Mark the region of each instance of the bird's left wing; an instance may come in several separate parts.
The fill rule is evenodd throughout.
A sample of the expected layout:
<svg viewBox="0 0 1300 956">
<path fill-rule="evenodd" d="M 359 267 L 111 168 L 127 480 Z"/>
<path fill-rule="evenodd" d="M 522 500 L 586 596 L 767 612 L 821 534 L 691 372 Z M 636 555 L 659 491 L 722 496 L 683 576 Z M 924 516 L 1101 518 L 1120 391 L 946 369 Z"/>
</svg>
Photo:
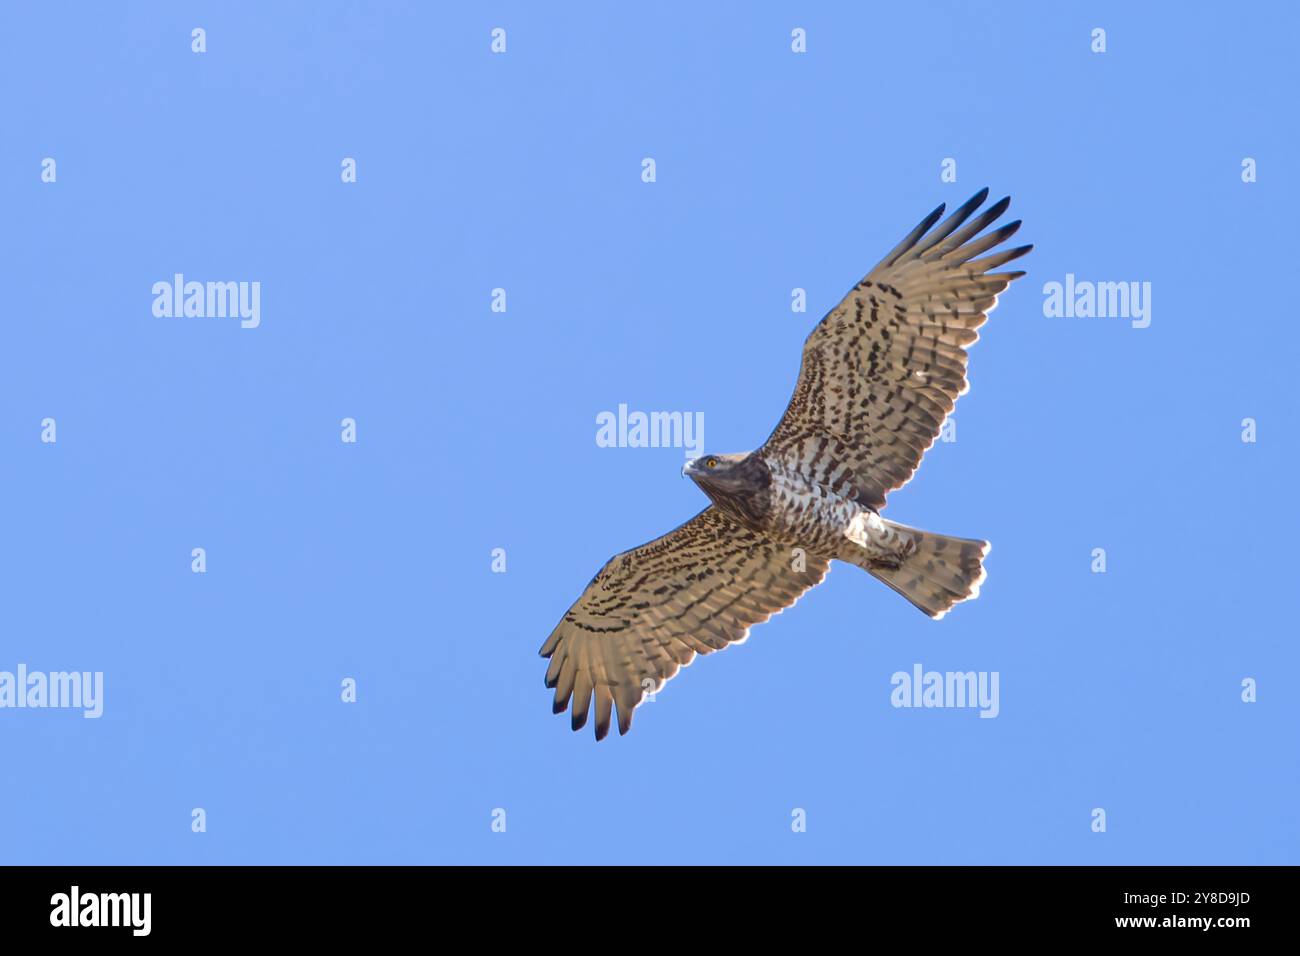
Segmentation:
<svg viewBox="0 0 1300 956">
<path fill-rule="evenodd" d="M 979 235 L 1000 217 L 1010 203 L 1007 197 L 971 218 L 988 194 L 985 188 L 936 226 L 944 210 L 942 205 L 923 220 L 814 329 L 807 338 L 795 392 L 784 415 L 764 447 L 764 451 L 851 493 L 857 501 L 879 511 L 887 493 L 907 482 L 938 435 L 957 398 L 967 390 L 967 348 L 975 342 L 1000 293 L 1024 273 L 993 271 L 1030 251 L 1031 245 L 993 251 L 1018 230 L 1019 220 Z"/>
<path fill-rule="evenodd" d="M 824 579 L 830 560 L 796 553 L 747 528 L 711 506 L 670 533 L 609 560 L 540 648 L 541 656 L 550 658 L 545 685 L 555 689 L 554 713 L 561 713 L 572 698 L 572 729 L 584 727 L 593 695 L 595 700 L 595 738 L 603 740 L 610 727 L 612 706 L 616 704 L 620 734 L 630 729 L 633 711 L 647 692 L 655 692 L 698 654 L 707 654 L 746 638 L 749 628 L 794 603 L 801 594 Z"/>
</svg>

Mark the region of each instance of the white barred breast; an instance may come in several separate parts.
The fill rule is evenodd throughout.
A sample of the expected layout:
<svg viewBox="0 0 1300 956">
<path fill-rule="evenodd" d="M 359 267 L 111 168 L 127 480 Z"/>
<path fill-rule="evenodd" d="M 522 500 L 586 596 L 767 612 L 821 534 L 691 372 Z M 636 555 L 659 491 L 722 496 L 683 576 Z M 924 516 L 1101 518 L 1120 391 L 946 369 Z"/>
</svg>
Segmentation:
<svg viewBox="0 0 1300 956">
<path fill-rule="evenodd" d="M 849 528 L 866 509 L 836 489 L 809 480 L 807 476 L 786 466 L 780 460 L 766 459 L 771 476 L 768 532 L 812 553 L 833 555 L 838 550 Z"/>
</svg>

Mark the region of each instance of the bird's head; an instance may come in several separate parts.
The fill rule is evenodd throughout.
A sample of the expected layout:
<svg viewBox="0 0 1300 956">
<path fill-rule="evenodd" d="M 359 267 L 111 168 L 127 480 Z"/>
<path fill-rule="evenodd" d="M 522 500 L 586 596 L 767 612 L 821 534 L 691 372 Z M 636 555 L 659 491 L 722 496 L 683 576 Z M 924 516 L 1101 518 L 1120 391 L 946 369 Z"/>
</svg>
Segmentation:
<svg viewBox="0 0 1300 956">
<path fill-rule="evenodd" d="M 768 479 L 767 470 L 756 457 L 745 453 L 733 454 L 711 454 L 698 457 L 687 462 L 682 471 L 683 475 L 689 477 L 713 499 L 718 495 L 732 496 L 764 490 Z"/>
</svg>

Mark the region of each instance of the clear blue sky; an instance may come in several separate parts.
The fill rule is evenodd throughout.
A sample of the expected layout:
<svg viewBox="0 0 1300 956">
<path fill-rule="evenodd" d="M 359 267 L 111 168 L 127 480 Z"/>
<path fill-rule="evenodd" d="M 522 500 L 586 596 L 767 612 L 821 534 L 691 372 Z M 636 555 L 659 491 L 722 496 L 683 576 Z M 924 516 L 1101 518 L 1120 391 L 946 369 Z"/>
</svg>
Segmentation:
<svg viewBox="0 0 1300 956">
<path fill-rule="evenodd" d="M 544 13 L 534 4 L 263 4 L 7 4 L 0 16 L 0 236 L 6 314 L 0 360 L 0 669 L 103 671 L 104 716 L 90 721 L 73 710 L 0 709 L 0 863 L 671 862 L 1300 863 L 1296 594 L 1295 224 L 1297 220 L 1296 14 L 1290 5 L 976 4 L 584 4 Z M 683 450 L 597 447 L 595 415 L 613 409 L 703 411 L 709 450 L 742 451 L 761 443 L 786 404 L 807 330 L 924 214 L 985 186 L 1010 195 L 1033 252 L 975 348 L 955 443 L 937 445 L 888 517 L 994 543 L 984 594 L 935 625 L 864 573 L 846 566 L 742 646 L 696 662 L 639 712 L 632 734 L 598 744 L 552 715 L 537 647 L 602 562 L 692 516 L 703 496 L 679 475 Z M 891 674 L 913 667 L 999 673 L 1000 715 L 890 707 Z M 187 279 L 261 282 L 261 323 L 153 316 L 153 283 Z M 1044 282 L 1083 279 L 1152 283 L 1152 322 L 1043 316 Z M 489 52 L 492 27 L 506 28 L 507 53 Z M 792 28 L 806 28 L 808 53 L 790 52 Z M 807 289 L 808 313 L 791 313 L 792 288 Z M 1107 29 L 1107 53 L 1090 52 L 1092 28 Z M 340 182 L 343 158 L 356 158 L 358 182 Z M 191 573 L 193 548 L 207 549 L 207 573 Z M 657 183 L 641 182 L 642 158 L 657 160 Z M 1257 160 L 1258 182 L 1242 183 L 1242 158 Z M 339 440 L 344 417 L 357 420 L 357 443 Z M 207 53 L 191 52 L 192 28 L 206 29 Z M 1091 832 L 1092 808 L 1106 809 L 1107 833 Z M 207 811 L 207 833 L 191 833 L 192 809 Z M 57 443 L 41 442 L 42 419 L 56 419 Z M 339 700 L 345 677 L 359 686 L 355 705 Z M 490 311 L 492 289 L 506 289 L 507 312 Z M 1091 572 L 1093 548 L 1106 549 L 1107 573 Z M 492 549 L 506 549 L 507 573 L 492 573 Z"/>
</svg>

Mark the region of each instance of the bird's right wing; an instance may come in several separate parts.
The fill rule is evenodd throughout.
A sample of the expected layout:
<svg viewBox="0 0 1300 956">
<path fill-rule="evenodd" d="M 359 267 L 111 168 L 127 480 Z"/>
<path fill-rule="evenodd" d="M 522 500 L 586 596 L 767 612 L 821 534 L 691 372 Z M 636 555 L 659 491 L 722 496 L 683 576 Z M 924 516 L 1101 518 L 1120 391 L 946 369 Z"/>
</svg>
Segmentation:
<svg viewBox="0 0 1300 956">
<path fill-rule="evenodd" d="M 903 485 L 916 470 L 958 397 L 967 391 L 967 352 L 1003 290 L 1024 272 L 992 271 L 1030 251 L 1031 246 L 997 249 L 1019 229 L 1019 220 L 979 235 L 1000 217 L 1010 203 L 1007 197 L 971 218 L 987 196 L 985 188 L 936 226 L 945 208 L 941 205 L 922 221 L 814 328 L 805 342 L 800 373 L 790 405 L 763 449 L 824 484 L 845 488 L 858 502 L 877 510 L 884 506 L 886 493 Z"/>
<path fill-rule="evenodd" d="M 619 733 L 629 730 L 633 711 L 647 692 L 657 691 L 697 654 L 707 654 L 746 639 L 749 628 L 794 603 L 797 598 L 824 578 L 830 560 L 793 553 L 710 506 L 677 529 L 640 547 L 615 556 L 598 573 L 542 646 L 540 655 L 550 658 L 545 685 L 555 689 L 554 713 L 561 713 L 572 698 L 572 728 L 576 731 L 585 725 L 593 694 L 596 702 L 595 738 L 603 740 L 610 726 L 612 705 L 617 704 Z"/>
</svg>

